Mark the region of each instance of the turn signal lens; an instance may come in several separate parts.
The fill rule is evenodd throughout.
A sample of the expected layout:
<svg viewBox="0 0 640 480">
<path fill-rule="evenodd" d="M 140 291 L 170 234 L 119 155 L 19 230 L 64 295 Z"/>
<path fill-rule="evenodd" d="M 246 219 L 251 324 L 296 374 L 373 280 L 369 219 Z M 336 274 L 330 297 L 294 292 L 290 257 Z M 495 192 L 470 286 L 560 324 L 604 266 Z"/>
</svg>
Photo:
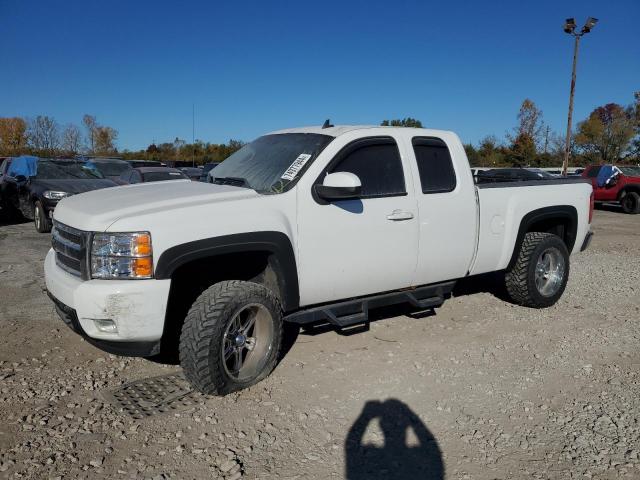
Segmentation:
<svg viewBox="0 0 640 480">
<path fill-rule="evenodd" d="M 141 278 L 147 278 L 151 277 L 152 273 L 152 259 L 149 257 L 145 257 L 143 258 L 137 258 L 133 260 L 132 271 L 134 277 Z"/>
<path fill-rule="evenodd" d="M 133 252 L 135 256 L 147 256 L 152 253 L 151 244 L 151 239 L 150 234 L 146 233 L 142 233 L 137 235 L 134 239 L 134 245 Z"/>
</svg>

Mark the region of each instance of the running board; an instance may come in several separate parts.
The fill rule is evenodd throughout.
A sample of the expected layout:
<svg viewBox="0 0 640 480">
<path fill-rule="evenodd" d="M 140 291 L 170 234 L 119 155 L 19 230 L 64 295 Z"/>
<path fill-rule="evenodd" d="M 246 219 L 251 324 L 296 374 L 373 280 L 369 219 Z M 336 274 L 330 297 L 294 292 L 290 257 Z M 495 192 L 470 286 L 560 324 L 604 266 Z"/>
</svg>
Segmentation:
<svg viewBox="0 0 640 480">
<path fill-rule="evenodd" d="M 283 320 L 303 325 L 322 321 L 330 323 L 340 328 L 369 322 L 369 309 L 391 305 L 407 303 L 421 310 L 441 306 L 450 295 L 456 281 L 451 281 L 420 287 L 409 290 L 405 290 L 358 298 L 346 301 L 314 307 L 298 311 L 288 315 Z"/>
</svg>

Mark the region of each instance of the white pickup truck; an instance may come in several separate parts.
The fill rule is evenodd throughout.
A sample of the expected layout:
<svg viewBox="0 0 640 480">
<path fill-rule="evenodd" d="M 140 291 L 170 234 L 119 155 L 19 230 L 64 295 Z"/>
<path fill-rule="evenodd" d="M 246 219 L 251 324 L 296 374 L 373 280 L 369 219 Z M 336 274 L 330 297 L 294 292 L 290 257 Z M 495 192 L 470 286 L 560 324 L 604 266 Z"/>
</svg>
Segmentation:
<svg viewBox="0 0 640 480">
<path fill-rule="evenodd" d="M 422 310 L 442 305 L 458 279 L 487 272 L 504 271 L 507 290 L 514 302 L 534 309 L 553 305 L 563 293 L 569 274 L 569 254 L 584 250 L 589 243 L 593 201 L 591 184 L 580 179 L 497 182 L 476 185 L 460 140 L 453 132 L 425 129 L 359 126 L 327 126 L 283 130 L 262 136 L 232 155 L 212 172 L 213 184 L 184 181 L 145 183 L 95 191 L 63 199 L 55 210 L 51 249 L 45 260 L 46 287 L 62 319 L 89 342 L 110 353 L 150 357 L 176 347 L 187 379 L 201 392 L 221 395 L 252 385 L 267 376 L 277 363 L 284 322 L 328 322 L 340 328 L 367 323 L 370 308 L 406 302 Z"/>
</svg>

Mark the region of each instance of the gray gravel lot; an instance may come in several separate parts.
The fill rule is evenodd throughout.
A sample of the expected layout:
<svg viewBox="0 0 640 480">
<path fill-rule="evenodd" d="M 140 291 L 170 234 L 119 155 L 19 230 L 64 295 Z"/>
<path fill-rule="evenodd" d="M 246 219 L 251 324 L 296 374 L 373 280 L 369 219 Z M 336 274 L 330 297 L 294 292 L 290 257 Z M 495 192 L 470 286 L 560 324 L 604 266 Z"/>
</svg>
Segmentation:
<svg viewBox="0 0 640 480">
<path fill-rule="evenodd" d="M 140 420 L 131 417 L 108 402 L 105 394 L 133 381 L 179 372 L 179 367 L 107 355 L 81 340 L 59 320 L 43 290 L 42 264 L 50 238 L 35 232 L 32 224 L 0 225 L 0 478 L 149 478 L 153 479 L 218 478 L 441 478 L 460 479 L 531 478 L 640 478 L 640 215 L 630 216 L 610 208 L 596 210 L 593 227 L 596 235 L 589 251 L 572 257 L 571 279 L 560 303 L 546 310 L 525 309 L 503 301 L 490 276 L 461 285 L 454 297 L 433 314 L 415 318 L 398 309 L 381 312 L 368 332 L 347 336 L 328 331 L 301 333 L 271 377 L 250 389 L 222 398 L 189 395 L 191 405 Z"/>
</svg>

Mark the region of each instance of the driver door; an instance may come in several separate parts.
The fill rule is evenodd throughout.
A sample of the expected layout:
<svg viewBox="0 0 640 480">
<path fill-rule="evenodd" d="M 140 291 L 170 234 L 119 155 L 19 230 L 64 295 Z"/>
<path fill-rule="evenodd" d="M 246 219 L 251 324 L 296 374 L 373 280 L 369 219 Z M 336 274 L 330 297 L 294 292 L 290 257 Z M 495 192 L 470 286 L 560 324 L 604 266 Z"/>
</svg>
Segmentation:
<svg viewBox="0 0 640 480">
<path fill-rule="evenodd" d="M 327 173 L 350 172 L 359 177 L 362 187 L 362 195 L 360 199 L 326 202 L 307 190 L 298 192 L 298 257 L 300 277 L 300 305 L 308 305 L 367 295 L 409 287 L 416 267 L 419 229 L 416 200 L 413 194 L 411 172 L 400 153 L 397 140 L 390 136 L 355 139 L 341 148 L 314 182 L 319 184 Z"/>
</svg>

